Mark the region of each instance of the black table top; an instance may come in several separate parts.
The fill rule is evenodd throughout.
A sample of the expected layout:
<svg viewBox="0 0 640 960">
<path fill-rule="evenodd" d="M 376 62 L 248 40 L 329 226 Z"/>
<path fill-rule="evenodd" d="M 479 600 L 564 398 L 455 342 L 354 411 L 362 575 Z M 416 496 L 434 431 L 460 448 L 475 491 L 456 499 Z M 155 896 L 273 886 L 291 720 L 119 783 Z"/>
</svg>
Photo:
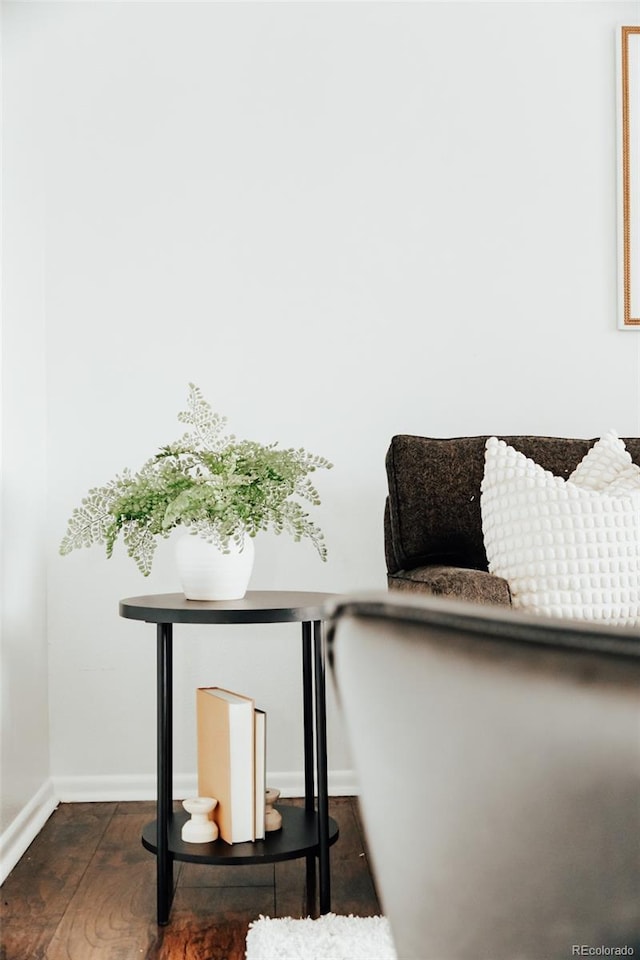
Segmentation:
<svg viewBox="0 0 640 960">
<path fill-rule="evenodd" d="M 327 610 L 333 606 L 338 595 L 329 593 L 290 591 L 249 591 L 243 599 L 222 601 L 203 601 L 187 600 L 183 593 L 149 595 L 121 600 L 119 606 L 119 615 L 125 618 L 156 623 L 192 623 L 196 624 L 292 622 L 317 621 L 325 619 Z"/>
</svg>

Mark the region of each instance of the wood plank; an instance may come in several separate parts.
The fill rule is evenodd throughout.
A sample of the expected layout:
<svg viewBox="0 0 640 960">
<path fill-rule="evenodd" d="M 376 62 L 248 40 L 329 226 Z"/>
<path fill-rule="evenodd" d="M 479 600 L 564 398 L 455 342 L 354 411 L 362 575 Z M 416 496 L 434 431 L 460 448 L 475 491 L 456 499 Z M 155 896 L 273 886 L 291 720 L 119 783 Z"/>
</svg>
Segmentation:
<svg viewBox="0 0 640 960">
<path fill-rule="evenodd" d="M 45 955 L 46 949 L 68 905 L 81 883 L 88 861 L 96 850 L 116 808 L 116 803 L 69 803 L 59 805 L 2 886 L 0 905 L 0 923 L 2 931 L 2 960 L 38 960 Z"/>
<path fill-rule="evenodd" d="M 317 908 L 313 908 L 307 901 L 306 868 L 305 860 L 279 862 L 275 864 L 275 895 L 274 912 L 269 916 L 301 918 L 308 915 L 317 916 Z M 318 900 L 316 895 L 313 902 Z"/>
<path fill-rule="evenodd" d="M 374 916 L 382 913 L 372 878 L 364 855 L 354 859 L 344 859 L 337 861 L 332 871 L 332 906 L 333 912 L 345 915 L 363 916 Z"/>
<path fill-rule="evenodd" d="M 360 806 L 360 801 L 358 797 L 352 797 L 351 800 L 356 824 L 361 841 L 362 847 L 367 864 L 369 874 L 371 878 L 376 897 L 379 902 L 379 897 L 377 891 L 375 874 L 372 861 L 369 850 L 367 837 L 362 818 Z"/>
<path fill-rule="evenodd" d="M 329 801 L 329 812 L 339 825 L 340 836 L 330 852 L 332 901 L 332 911 L 336 913 L 369 916 L 380 914 L 380 906 L 370 872 L 363 844 L 363 839 L 354 805 L 354 797 L 331 797 Z M 317 904 L 313 910 L 307 898 L 305 861 L 298 860 L 275 864 L 276 886 L 276 916 L 290 916 L 295 918 L 318 915 Z M 300 805 L 305 801 L 296 799 L 281 802 Z"/>
<path fill-rule="evenodd" d="M 307 889 L 306 859 L 301 860 L 283 861 L 275 864 L 275 912 L 271 916 L 285 917 L 289 916 L 296 918 L 308 916 L 317 916 L 317 889 Z M 304 806 L 304 798 L 287 798 L 279 801 L 275 806 L 290 805 L 300 807 Z M 331 798 L 329 802 L 330 815 L 332 816 L 335 798 Z M 340 837 L 331 849 L 332 854 L 341 842 Z M 317 874 L 317 860 L 315 867 Z"/>
<path fill-rule="evenodd" d="M 196 864 L 184 862 L 180 871 L 179 886 L 187 888 L 210 887 L 231 887 L 260 886 L 273 887 L 275 881 L 274 872 L 274 864 L 265 864 L 226 866 L 220 865 Z"/>
<path fill-rule="evenodd" d="M 274 905 L 273 889 L 264 887 L 205 888 L 178 888 L 174 902 L 170 925 L 159 930 L 157 942 L 149 951 L 144 960 L 224 960 L 244 960 L 246 936 L 249 924 L 261 915 L 273 915 Z"/>
<path fill-rule="evenodd" d="M 155 922 L 156 900 L 155 887 L 156 859 L 142 848 L 140 838 L 142 828 L 149 815 L 145 814 L 114 814 L 98 848 L 88 865 L 81 885 L 71 900 L 65 913 L 55 932 L 46 954 L 47 960 L 132 960 L 137 957 L 146 957 L 146 952 L 157 942 L 157 928 Z"/>
</svg>

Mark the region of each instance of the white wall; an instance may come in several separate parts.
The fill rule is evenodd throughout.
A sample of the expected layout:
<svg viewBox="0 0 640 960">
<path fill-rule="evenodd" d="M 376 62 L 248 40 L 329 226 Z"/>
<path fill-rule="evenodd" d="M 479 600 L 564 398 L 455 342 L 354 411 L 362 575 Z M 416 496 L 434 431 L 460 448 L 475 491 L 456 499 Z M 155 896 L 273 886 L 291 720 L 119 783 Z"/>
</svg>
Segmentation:
<svg viewBox="0 0 640 960">
<path fill-rule="evenodd" d="M 22 55 L 12 61 L 10 99 L 28 76 L 36 92 L 35 143 L 44 150 L 47 362 L 51 763 L 58 788 L 67 796 L 106 795 L 110 789 L 140 795 L 154 773 L 154 628 L 117 618 L 118 598 L 177 589 L 170 543 L 161 544 L 152 577 L 145 581 L 121 551 L 108 563 L 98 549 L 60 559 L 56 552 L 68 515 L 89 487 L 144 459 L 181 431 L 174 416 L 184 403 L 187 381 L 195 381 L 239 435 L 306 447 L 333 459 L 336 469 L 318 478 L 324 503 L 316 515 L 327 536 L 331 559 L 323 566 L 308 545 L 263 538 L 251 586 L 347 591 L 384 585 L 382 514 L 385 492 L 384 455 L 393 432 L 450 435 L 497 432 L 595 436 L 611 425 L 626 436 L 640 431 L 638 339 L 616 329 L 615 27 L 637 15 L 637 3 L 277 3 L 7 4 L 10 42 Z M 295 628 L 191 629 L 176 634 L 176 773 L 188 776 L 194 769 L 193 687 L 214 682 L 254 694 L 270 713 L 269 768 L 287 785 L 300 770 L 301 741 L 295 726 L 299 671 Z M 330 763 L 336 785 L 348 783 L 350 762 L 335 707 L 330 734 Z"/>
<path fill-rule="evenodd" d="M 34 86 L 17 61 L 18 50 L 11 43 L 3 49 L 2 173 L 3 177 L 2 240 L 2 438 L 0 644 L 1 661 L 0 794 L 0 881 L 23 852 L 30 836 L 41 826 L 55 804 L 50 780 L 48 694 L 48 657 L 46 627 L 47 489 L 46 478 L 46 389 L 44 259 L 44 188 L 42 158 L 37 127 L 40 120 L 39 81 Z M 19 89 L 12 83 L 17 74 L 22 78 Z"/>
</svg>

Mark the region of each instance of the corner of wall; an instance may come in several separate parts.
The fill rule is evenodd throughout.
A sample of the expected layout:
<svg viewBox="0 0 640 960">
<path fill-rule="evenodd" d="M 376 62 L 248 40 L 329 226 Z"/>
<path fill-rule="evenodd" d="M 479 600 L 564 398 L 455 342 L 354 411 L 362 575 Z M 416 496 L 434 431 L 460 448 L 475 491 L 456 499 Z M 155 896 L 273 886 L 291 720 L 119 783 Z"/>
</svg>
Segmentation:
<svg viewBox="0 0 640 960">
<path fill-rule="evenodd" d="M 0 884 L 3 883 L 40 831 L 58 805 L 58 800 L 55 794 L 52 780 L 48 778 L 41 787 L 0 836 Z"/>
</svg>

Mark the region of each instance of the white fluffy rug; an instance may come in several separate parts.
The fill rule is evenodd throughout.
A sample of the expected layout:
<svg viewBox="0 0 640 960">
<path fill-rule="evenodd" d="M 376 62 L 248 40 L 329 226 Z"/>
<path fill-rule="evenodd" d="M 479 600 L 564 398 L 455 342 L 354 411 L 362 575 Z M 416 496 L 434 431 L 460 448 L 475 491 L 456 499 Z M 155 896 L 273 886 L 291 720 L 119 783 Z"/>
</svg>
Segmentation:
<svg viewBox="0 0 640 960">
<path fill-rule="evenodd" d="M 397 960 L 388 920 L 383 917 L 358 917 L 327 914 L 318 919 L 262 918 L 250 924 L 246 940 L 246 960 Z"/>
</svg>

